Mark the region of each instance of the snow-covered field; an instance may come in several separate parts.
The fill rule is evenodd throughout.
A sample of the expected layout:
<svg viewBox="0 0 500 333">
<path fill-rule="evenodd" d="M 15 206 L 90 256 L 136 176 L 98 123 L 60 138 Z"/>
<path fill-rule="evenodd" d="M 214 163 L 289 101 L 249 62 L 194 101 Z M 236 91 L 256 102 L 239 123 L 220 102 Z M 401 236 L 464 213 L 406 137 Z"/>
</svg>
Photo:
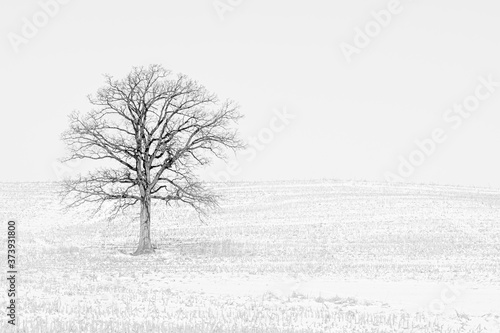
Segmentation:
<svg viewBox="0 0 500 333">
<path fill-rule="evenodd" d="M 19 332 L 321 332 L 500 332 L 500 190 L 437 186 L 427 186 L 325 181 L 216 184 L 214 188 L 225 196 L 220 211 L 216 212 L 202 225 L 188 209 L 156 207 L 153 211 L 152 237 L 158 249 L 154 255 L 138 257 L 129 256 L 137 243 L 138 221 L 133 214 L 109 222 L 103 214 L 90 219 L 83 210 L 64 213 L 56 195 L 57 183 L 0 183 L 1 218 L 17 220 L 19 261 Z M 6 281 L 2 279 L 1 301 L 6 304 Z M 0 324 L 0 332 L 9 332 L 5 317 Z M 0 236 L 5 251 L 6 227 Z"/>
</svg>

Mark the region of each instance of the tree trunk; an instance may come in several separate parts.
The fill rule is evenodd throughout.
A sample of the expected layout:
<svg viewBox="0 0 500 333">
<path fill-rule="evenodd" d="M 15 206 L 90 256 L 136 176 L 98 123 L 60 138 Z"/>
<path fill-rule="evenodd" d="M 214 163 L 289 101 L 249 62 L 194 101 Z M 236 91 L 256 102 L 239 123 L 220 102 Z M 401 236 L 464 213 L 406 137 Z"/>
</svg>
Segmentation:
<svg viewBox="0 0 500 333">
<path fill-rule="evenodd" d="M 139 243 L 137 250 L 132 255 L 137 255 L 146 254 L 154 252 L 151 242 L 150 233 L 151 214 L 150 216 L 151 201 L 150 194 L 147 192 L 141 201 L 140 227 Z"/>
</svg>

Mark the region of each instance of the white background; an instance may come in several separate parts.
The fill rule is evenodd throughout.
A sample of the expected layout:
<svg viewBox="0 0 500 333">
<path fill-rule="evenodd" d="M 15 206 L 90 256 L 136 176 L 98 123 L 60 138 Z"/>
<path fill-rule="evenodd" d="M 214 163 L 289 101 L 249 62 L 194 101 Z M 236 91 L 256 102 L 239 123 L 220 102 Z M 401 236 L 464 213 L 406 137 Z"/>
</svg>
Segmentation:
<svg viewBox="0 0 500 333">
<path fill-rule="evenodd" d="M 239 162 L 239 171 L 230 176 L 232 180 L 332 178 L 384 181 L 386 172 L 397 172 L 400 156 L 407 157 L 416 149 L 415 141 L 430 137 L 434 129 L 443 128 L 449 137 L 405 181 L 499 187 L 500 90 L 482 103 L 479 109 L 456 130 L 443 120 L 444 112 L 473 93 L 479 83 L 478 77 L 491 75 L 500 82 L 499 1 L 429 0 L 400 1 L 399 12 L 349 63 L 341 50 L 342 43 L 354 44 L 357 26 L 362 29 L 373 20 L 372 12 L 386 9 L 390 1 L 322 1 L 258 0 L 232 1 L 232 11 L 218 12 L 212 0 L 188 1 L 73 0 L 60 5 L 57 11 L 27 42 L 14 46 L 12 35 L 22 36 L 23 27 L 43 10 L 39 1 L 2 1 L 0 13 L 1 31 L 1 148 L 0 181 L 35 181 L 58 180 L 53 168 L 55 161 L 65 153 L 58 136 L 67 127 L 67 116 L 74 108 L 86 112 L 89 108 L 86 97 L 103 84 L 103 72 L 122 77 L 134 66 L 158 63 L 196 79 L 221 97 L 237 100 L 245 117 L 240 124 L 242 138 L 256 136 L 269 125 L 276 109 L 285 109 L 296 116 L 251 162 L 240 155 L 233 158 Z M 214 164 L 211 172 L 224 171 L 225 165 Z"/>
</svg>

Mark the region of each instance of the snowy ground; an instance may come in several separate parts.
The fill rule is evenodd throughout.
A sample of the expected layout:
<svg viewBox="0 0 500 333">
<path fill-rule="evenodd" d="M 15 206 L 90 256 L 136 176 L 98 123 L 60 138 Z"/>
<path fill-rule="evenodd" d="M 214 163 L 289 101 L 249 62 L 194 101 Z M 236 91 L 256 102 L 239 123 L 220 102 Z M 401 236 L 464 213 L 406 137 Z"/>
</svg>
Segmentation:
<svg viewBox="0 0 500 333">
<path fill-rule="evenodd" d="M 20 263 L 19 300 L 20 332 L 238 332 L 500 332 L 500 190 L 436 186 L 397 185 L 324 181 L 307 182 L 237 183 L 214 185 L 218 191 L 227 196 L 220 210 L 212 215 L 206 225 L 198 222 L 193 214 L 181 207 L 168 210 L 159 207 L 153 211 L 153 240 L 158 248 L 153 256 L 135 258 L 126 254 L 133 251 L 137 238 L 137 219 L 132 215 L 108 222 L 104 215 L 90 218 L 82 211 L 62 212 L 56 194 L 57 184 L 0 184 L 1 216 L 4 221 L 14 218 L 18 221 Z M 5 245 L 5 233 L 0 233 L 0 239 Z M 0 330 L 8 329 L 3 321 Z"/>
</svg>

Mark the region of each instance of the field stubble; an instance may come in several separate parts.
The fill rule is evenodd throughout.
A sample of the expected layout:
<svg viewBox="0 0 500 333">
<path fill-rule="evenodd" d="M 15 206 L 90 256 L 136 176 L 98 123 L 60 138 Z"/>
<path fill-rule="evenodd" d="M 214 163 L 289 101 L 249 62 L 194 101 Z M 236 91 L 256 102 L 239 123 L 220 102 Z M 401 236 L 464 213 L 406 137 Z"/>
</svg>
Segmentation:
<svg viewBox="0 0 500 333">
<path fill-rule="evenodd" d="M 476 289 L 500 292 L 500 192 L 494 190 L 436 186 L 420 186 L 320 181 L 312 182 L 236 183 L 213 185 L 225 198 L 220 209 L 203 225 L 186 208 L 153 209 L 152 233 L 157 252 L 152 256 L 130 257 L 137 240 L 137 221 L 135 212 L 110 222 L 103 214 L 89 219 L 84 210 L 62 213 L 56 194 L 57 183 L 1 184 L 2 219 L 15 218 L 18 222 L 20 262 L 19 332 L 361 332 L 495 332 L 499 313 L 492 312 L 487 299 L 468 301 L 465 297 Z M 446 283 L 462 286 L 462 305 L 450 303 L 438 314 L 430 312 L 427 304 L 440 297 L 441 289 L 423 288 L 423 283 L 441 287 Z M 427 294 L 414 303 L 415 309 L 401 300 Z M 5 244 L 5 232 L 0 239 Z"/>
</svg>

